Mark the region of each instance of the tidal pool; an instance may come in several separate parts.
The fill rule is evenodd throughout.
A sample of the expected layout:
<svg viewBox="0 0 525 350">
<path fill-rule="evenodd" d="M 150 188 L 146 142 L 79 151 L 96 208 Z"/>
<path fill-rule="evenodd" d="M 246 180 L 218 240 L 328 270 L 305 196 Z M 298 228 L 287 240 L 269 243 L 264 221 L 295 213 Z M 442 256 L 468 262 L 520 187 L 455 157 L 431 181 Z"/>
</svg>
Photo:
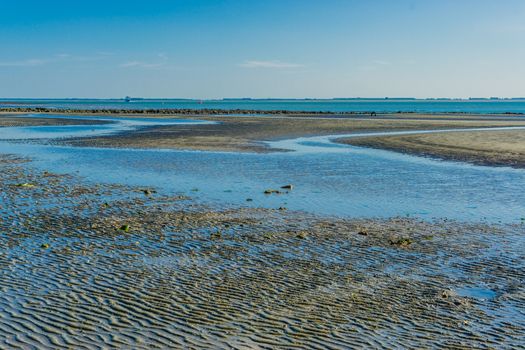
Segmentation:
<svg viewBox="0 0 525 350">
<path fill-rule="evenodd" d="M 446 218 L 463 221 L 520 222 L 525 216 L 525 171 L 518 169 L 477 166 L 412 156 L 386 151 L 355 147 L 332 142 L 333 136 L 315 137 L 269 142 L 269 146 L 290 149 L 294 152 L 262 154 L 169 150 L 117 149 L 56 146 L 48 144 L 19 142 L 20 140 L 91 136 L 118 132 L 149 125 L 187 123 L 187 120 L 142 118 L 138 119 L 114 118 L 102 118 L 115 123 L 105 125 L 4 128 L 0 129 L 0 152 L 28 156 L 35 160 L 34 165 L 43 170 L 78 174 L 91 181 L 157 187 L 169 193 L 185 193 L 206 203 L 223 207 L 231 205 L 275 208 L 282 207 L 324 215 L 344 217 L 380 217 L 407 216 L 425 219 Z M 285 184 L 293 184 L 295 188 L 287 193 L 267 195 L 263 193 L 266 189 L 278 189 Z"/>
</svg>

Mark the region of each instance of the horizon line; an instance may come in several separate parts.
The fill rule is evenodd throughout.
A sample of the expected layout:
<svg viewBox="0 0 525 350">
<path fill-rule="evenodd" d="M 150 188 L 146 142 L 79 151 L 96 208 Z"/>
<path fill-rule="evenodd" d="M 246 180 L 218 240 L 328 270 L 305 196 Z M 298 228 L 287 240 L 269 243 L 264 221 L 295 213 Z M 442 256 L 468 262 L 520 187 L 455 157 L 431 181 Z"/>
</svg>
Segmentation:
<svg viewBox="0 0 525 350">
<path fill-rule="evenodd" d="M 28 100 L 139 100 L 178 100 L 201 101 L 241 100 L 518 100 L 525 99 L 525 96 L 511 96 L 507 97 L 501 96 L 477 97 L 472 96 L 468 97 L 398 97 L 394 96 L 372 97 L 224 97 L 210 98 L 188 97 L 134 97 L 127 96 L 123 97 L 0 97 L 0 101 L 19 100 L 19 101 Z"/>
</svg>

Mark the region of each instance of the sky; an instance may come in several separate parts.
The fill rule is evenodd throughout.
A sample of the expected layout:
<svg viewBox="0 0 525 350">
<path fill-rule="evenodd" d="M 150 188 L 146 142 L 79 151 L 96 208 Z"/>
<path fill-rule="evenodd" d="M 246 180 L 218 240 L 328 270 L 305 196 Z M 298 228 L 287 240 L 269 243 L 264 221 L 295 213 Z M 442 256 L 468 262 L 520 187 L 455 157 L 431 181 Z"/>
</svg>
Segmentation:
<svg viewBox="0 0 525 350">
<path fill-rule="evenodd" d="M 125 0 L 67 0 L 0 0 L 0 98 L 113 98 L 124 96 L 170 98 L 218 98 L 249 97 L 257 98 L 408 97 L 525 97 L 525 1 L 519 0 L 218 0 L 153 0 L 143 1 Z"/>
</svg>

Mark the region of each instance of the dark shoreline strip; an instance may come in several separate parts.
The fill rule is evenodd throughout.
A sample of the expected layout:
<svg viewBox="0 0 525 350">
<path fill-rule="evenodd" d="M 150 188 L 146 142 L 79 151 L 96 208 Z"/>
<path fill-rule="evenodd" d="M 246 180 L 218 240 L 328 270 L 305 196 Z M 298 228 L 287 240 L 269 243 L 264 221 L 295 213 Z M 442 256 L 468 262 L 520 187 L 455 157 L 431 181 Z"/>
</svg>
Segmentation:
<svg viewBox="0 0 525 350">
<path fill-rule="evenodd" d="M 381 112 L 371 111 L 348 111 L 344 112 L 338 111 L 305 111 L 283 110 L 265 110 L 243 109 L 177 109 L 173 108 L 157 109 L 85 109 L 63 108 L 31 107 L 0 107 L 0 113 L 53 113 L 68 114 L 72 113 L 85 114 L 144 114 L 169 115 L 173 114 L 186 115 L 261 115 L 350 115 L 360 115 L 375 116 L 379 114 L 389 115 L 394 114 L 431 114 L 482 115 L 488 115 L 523 116 L 525 113 L 508 112 L 494 113 L 447 112 L 432 112 L 410 111 Z"/>
</svg>

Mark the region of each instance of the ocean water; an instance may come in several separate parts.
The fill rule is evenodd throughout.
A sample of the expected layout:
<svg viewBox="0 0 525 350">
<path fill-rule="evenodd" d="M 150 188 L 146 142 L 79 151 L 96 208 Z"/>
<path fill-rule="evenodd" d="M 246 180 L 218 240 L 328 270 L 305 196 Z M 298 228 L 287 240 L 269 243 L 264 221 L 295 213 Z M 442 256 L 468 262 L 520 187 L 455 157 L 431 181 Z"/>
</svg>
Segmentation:
<svg viewBox="0 0 525 350">
<path fill-rule="evenodd" d="M 525 113 L 525 99 L 489 100 L 427 100 L 405 99 L 322 99 L 301 100 L 287 99 L 233 99 L 211 100 L 167 99 L 134 99 L 129 102 L 119 99 L 98 100 L 94 99 L 0 99 L 0 107 L 19 106 L 58 108 L 101 109 L 221 109 L 229 110 L 234 109 L 262 110 L 320 111 L 329 112 L 375 112 L 380 113 L 409 112 L 440 113 L 444 112 L 485 113 L 495 114 L 504 113 Z"/>
<path fill-rule="evenodd" d="M 423 219 L 448 218 L 463 221 L 477 221 L 519 223 L 525 216 L 524 170 L 507 168 L 483 167 L 454 162 L 440 161 L 379 150 L 368 149 L 333 143 L 330 136 L 286 140 L 270 143 L 272 147 L 287 148 L 293 152 L 261 154 L 168 150 L 106 149 L 19 143 L 4 139 L 0 144 L 0 153 L 8 153 L 31 157 L 35 161 L 31 164 L 42 170 L 77 174 L 89 181 L 128 184 L 156 188 L 168 193 L 185 194 L 216 207 L 243 206 L 274 208 L 285 207 L 289 209 L 341 217 L 380 217 L 409 216 Z M 158 120 L 144 118 L 140 120 L 105 118 L 114 121 L 115 125 L 64 127 L 3 128 L 5 135 L 14 135 L 18 139 L 51 138 L 105 134 L 142 126 L 146 123 L 155 124 Z M 285 184 L 293 184 L 295 188 L 288 193 L 277 195 L 264 195 L 266 189 L 278 189 Z M 162 123 L 181 123 L 181 120 L 162 120 Z"/>
</svg>

